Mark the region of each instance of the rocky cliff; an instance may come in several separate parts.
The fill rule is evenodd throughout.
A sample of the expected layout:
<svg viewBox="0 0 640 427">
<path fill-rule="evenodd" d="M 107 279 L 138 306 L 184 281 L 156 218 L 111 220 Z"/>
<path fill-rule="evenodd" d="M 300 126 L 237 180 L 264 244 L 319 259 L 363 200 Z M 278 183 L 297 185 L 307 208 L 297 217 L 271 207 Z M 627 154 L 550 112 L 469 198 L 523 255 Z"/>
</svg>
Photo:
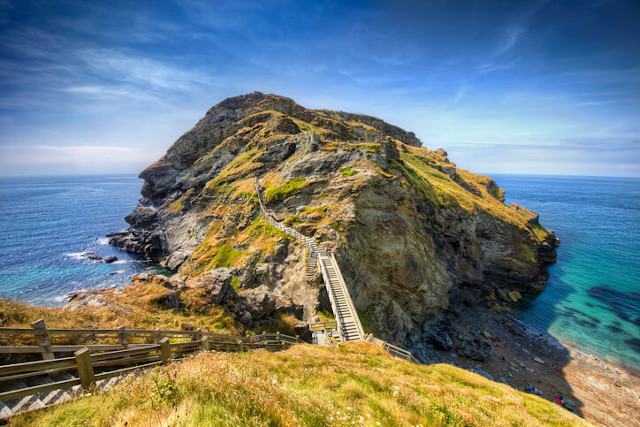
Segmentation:
<svg viewBox="0 0 640 427">
<path fill-rule="evenodd" d="M 365 327 L 384 339 L 419 350 L 433 338 L 433 329 L 443 311 L 455 312 L 465 306 L 518 297 L 518 292 L 540 292 L 547 278 L 543 265 L 555 261 L 555 236 L 535 222 L 527 212 L 504 205 L 504 193 L 492 179 L 458 169 L 443 150 L 426 149 L 415 135 L 374 117 L 335 111 L 307 109 L 284 97 L 255 93 L 227 99 L 214 107 L 190 130 L 178 139 L 162 158 L 139 174 L 144 180 L 141 203 L 126 219 L 131 228 L 111 235 L 111 244 L 158 261 L 176 273 L 170 282 L 185 290 L 205 287 L 212 270 L 231 267 L 234 285 L 239 295 L 259 293 L 263 299 L 285 298 L 304 308 L 304 318 L 312 316 L 322 307 L 323 287 L 319 280 L 308 281 L 305 272 L 305 249 L 269 225 L 260 215 L 253 179 L 258 177 L 269 211 L 279 220 L 314 238 L 321 246 L 329 245 L 337 249 L 337 258 Z"/>
</svg>

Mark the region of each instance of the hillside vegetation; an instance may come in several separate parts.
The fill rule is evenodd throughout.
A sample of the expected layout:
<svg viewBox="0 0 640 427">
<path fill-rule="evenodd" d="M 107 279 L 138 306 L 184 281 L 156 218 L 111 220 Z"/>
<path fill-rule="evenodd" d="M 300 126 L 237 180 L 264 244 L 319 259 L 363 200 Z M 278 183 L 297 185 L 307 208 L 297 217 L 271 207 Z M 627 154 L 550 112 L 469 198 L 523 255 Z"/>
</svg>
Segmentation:
<svg viewBox="0 0 640 427">
<path fill-rule="evenodd" d="M 447 365 L 418 365 L 392 359 L 373 344 L 355 341 L 336 349 L 307 345 L 298 345 L 284 352 L 272 354 L 262 351 L 246 353 L 207 353 L 154 370 L 138 378 L 131 378 L 109 392 L 94 394 L 78 401 L 22 416 L 13 420 L 11 425 L 252 425 L 292 426 L 297 425 L 438 425 L 446 424 L 475 426 L 498 425 L 587 425 L 583 420 L 536 396 L 519 392 L 507 386 L 490 381 L 478 375 Z"/>
</svg>

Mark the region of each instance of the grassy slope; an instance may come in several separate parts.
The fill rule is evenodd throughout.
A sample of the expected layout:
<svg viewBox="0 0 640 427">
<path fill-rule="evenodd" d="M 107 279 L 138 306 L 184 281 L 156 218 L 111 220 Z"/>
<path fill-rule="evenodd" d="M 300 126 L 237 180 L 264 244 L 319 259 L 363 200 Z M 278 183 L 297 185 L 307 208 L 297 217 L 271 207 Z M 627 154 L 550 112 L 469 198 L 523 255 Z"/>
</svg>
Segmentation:
<svg viewBox="0 0 640 427">
<path fill-rule="evenodd" d="M 371 343 L 351 343 L 334 349 L 301 344 L 285 352 L 272 354 L 263 351 L 234 354 L 202 354 L 188 360 L 155 370 L 148 374 L 120 385 L 114 391 L 93 395 L 81 400 L 24 416 L 13 421 L 15 425 L 285 425 L 344 425 L 349 424 L 380 425 L 435 425 L 444 424 L 469 425 L 587 425 L 581 419 L 536 396 L 519 392 L 507 386 L 490 381 L 478 375 L 447 365 L 422 366 L 392 359 Z"/>
<path fill-rule="evenodd" d="M 487 183 L 490 179 L 481 175 L 477 175 L 461 169 L 456 169 L 457 176 L 479 192 L 479 196 L 472 194 L 438 169 L 440 167 L 450 167 L 451 164 L 443 163 L 437 155 L 429 150 L 421 147 L 412 147 L 402 144 L 399 167 L 411 185 L 420 192 L 436 206 L 454 209 L 459 208 L 471 213 L 481 211 L 528 232 L 534 240 L 541 242 L 545 240 L 549 233 L 541 225 L 532 225 L 527 223 L 528 217 L 516 211 L 496 198 L 487 188 Z M 495 192 L 500 194 L 502 190 L 496 187 Z"/>
<path fill-rule="evenodd" d="M 182 323 L 188 323 L 206 330 L 224 333 L 236 333 L 235 321 L 223 307 L 216 306 L 206 307 L 196 307 L 189 302 L 187 296 L 181 295 L 182 311 L 172 310 L 165 307 L 164 303 L 169 290 L 158 284 L 153 283 L 145 284 L 137 283 L 115 292 L 111 290 L 98 292 L 104 294 L 107 301 L 114 304 L 101 307 L 85 307 L 75 310 L 34 306 L 0 298 L 0 327 L 29 327 L 30 323 L 41 318 L 45 320 L 49 328 L 114 328 L 124 325 L 128 328 L 149 329 L 161 328 L 174 330 L 179 329 Z"/>
</svg>

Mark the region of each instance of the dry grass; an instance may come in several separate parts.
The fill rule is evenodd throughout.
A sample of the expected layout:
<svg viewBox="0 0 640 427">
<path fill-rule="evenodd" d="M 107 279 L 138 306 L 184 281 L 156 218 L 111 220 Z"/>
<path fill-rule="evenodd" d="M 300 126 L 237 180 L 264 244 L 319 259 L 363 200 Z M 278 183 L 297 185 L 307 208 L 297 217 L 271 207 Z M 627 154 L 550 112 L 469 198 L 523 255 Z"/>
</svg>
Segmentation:
<svg viewBox="0 0 640 427">
<path fill-rule="evenodd" d="M 235 320 L 220 306 L 200 307 L 189 303 L 188 296 L 183 293 L 181 297 L 182 310 L 167 309 L 165 302 L 169 292 L 164 286 L 154 283 L 137 283 L 118 290 L 95 291 L 102 295 L 109 304 L 101 307 L 85 307 L 74 310 L 40 307 L 7 300 L 0 300 L 0 327 L 30 327 L 30 323 L 43 318 L 49 328 L 98 328 L 103 329 L 116 328 L 123 325 L 131 329 L 153 329 L 158 328 L 175 330 L 180 328 L 184 322 L 211 332 L 236 333 Z"/>
<path fill-rule="evenodd" d="M 447 424 L 476 426 L 497 425 L 587 425 L 584 421 L 539 397 L 519 392 L 505 385 L 495 383 L 475 374 L 447 365 L 422 366 L 392 359 L 371 343 L 351 343 L 338 349 L 333 349 L 308 345 L 298 345 L 282 353 L 272 354 L 262 351 L 235 354 L 219 353 L 201 354 L 184 362 L 157 369 L 139 378 L 127 381 L 110 392 L 93 395 L 78 401 L 13 419 L 13 425 L 260 425 L 288 426 L 299 425 L 439 425 Z"/>
</svg>

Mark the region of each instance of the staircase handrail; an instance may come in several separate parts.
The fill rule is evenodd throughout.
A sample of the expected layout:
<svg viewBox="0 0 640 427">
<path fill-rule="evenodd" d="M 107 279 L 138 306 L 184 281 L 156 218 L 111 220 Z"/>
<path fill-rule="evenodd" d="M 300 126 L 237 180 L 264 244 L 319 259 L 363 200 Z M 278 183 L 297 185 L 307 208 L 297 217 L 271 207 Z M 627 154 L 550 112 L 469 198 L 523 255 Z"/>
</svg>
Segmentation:
<svg viewBox="0 0 640 427">
<path fill-rule="evenodd" d="M 357 311 L 350 296 L 350 293 L 347 287 L 339 267 L 335 258 L 335 255 L 332 251 L 330 258 L 329 258 L 333 266 L 343 291 L 347 297 L 346 300 L 347 302 L 357 328 L 360 339 L 362 339 L 366 336 L 363 328 Z"/>
<path fill-rule="evenodd" d="M 336 299 L 331 288 L 330 284 L 330 280 L 326 269 L 319 256 L 317 260 L 318 268 L 320 269 L 328 296 L 332 310 L 335 316 L 336 328 L 340 341 L 344 341 L 344 336 L 342 328 L 342 319 L 340 318 L 338 308 L 336 304 Z"/>
</svg>

